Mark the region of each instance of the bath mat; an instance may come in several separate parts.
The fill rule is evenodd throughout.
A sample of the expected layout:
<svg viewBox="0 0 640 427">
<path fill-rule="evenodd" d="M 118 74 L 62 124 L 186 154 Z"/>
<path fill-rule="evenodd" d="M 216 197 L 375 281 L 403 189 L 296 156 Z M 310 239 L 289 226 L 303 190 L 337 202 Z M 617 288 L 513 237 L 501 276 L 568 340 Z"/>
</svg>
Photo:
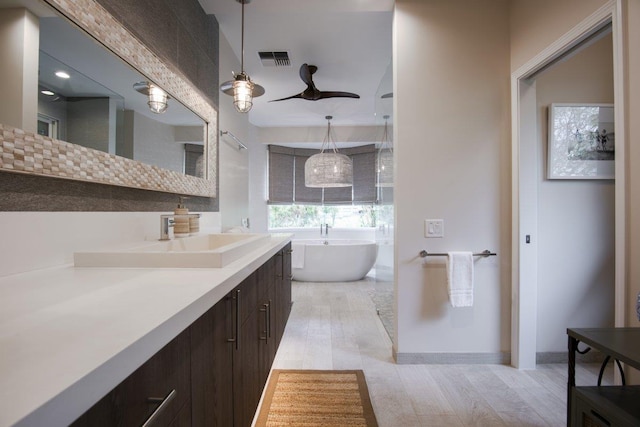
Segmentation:
<svg viewBox="0 0 640 427">
<path fill-rule="evenodd" d="M 273 370 L 267 388 L 257 421 L 256 427 L 295 426 L 313 427 L 328 426 L 349 427 L 353 426 L 378 427 L 371 403 L 363 371 L 359 370 Z"/>
</svg>

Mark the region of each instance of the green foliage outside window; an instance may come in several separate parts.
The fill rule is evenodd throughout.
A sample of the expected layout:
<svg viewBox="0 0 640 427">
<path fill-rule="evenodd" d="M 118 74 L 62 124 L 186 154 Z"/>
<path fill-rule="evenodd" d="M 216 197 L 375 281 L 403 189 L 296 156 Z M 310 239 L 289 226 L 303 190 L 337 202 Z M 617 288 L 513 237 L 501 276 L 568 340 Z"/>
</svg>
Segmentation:
<svg viewBox="0 0 640 427">
<path fill-rule="evenodd" d="M 326 206 L 312 205 L 269 205 L 269 228 L 291 228 L 316 227 L 322 224 L 327 224 L 331 227 L 349 228 L 366 227 L 375 227 L 377 222 L 377 207 L 373 205 L 348 205 Z"/>
</svg>

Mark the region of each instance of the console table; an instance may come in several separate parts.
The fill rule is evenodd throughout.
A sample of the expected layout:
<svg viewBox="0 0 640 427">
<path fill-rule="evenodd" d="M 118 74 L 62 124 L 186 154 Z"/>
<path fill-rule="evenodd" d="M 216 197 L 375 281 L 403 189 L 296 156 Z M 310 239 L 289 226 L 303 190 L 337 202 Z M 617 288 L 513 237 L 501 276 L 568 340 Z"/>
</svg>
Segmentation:
<svg viewBox="0 0 640 427">
<path fill-rule="evenodd" d="M 575 386 L 575 361 L 579 343 L 583 343 L 588 346 L 599 351 L 606 356 L 640 370 L 640 328 L 568 328 L 567 332 L 568 338 L 568 375 L 567 398 L 567 425 L 571 427 L 572 407 L 572 402 Z M 617 402 L 625 401 L 624 394 L 638 393 L 639 389 L 635 387 L 615 387 L 618 397 L 622 396 L 622 400 L 617 398 Z M 586 393 L 590 393 L 596 390 L 614 390 L 614 387 L 604 387 L 598 388 L 584 387 Z M 600 400 L 607 400 L 606 393 L 601 393 Z"/>
</svg>

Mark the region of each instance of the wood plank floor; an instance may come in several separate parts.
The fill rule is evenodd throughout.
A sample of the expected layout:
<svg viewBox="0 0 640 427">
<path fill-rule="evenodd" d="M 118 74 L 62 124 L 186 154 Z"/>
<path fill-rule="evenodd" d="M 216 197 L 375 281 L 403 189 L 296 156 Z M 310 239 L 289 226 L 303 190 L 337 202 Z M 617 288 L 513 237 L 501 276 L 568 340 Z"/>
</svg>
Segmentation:
<svg viewBox="0 0 640 427">
<path fill-rule="evenodd" d="M 381 427 L 460 426 L 566 426 L 566 364 L 539 365 L 535 371 L 520 371 L 505 365 L 398 365 L 393 361 L 391 341 L 376 313 L 376 308 L 371 298 L 375 282 L 371 280 L 348 283 L 293 283 L 293 308 L 273 369 L 362 369 L 365 373 L 376 417 Z M 599 366 L 588 364 L 577 366 L 577 385 L 595 385 Z M 613 381 L 610 367 L 604 382 Z"/>
</svg>

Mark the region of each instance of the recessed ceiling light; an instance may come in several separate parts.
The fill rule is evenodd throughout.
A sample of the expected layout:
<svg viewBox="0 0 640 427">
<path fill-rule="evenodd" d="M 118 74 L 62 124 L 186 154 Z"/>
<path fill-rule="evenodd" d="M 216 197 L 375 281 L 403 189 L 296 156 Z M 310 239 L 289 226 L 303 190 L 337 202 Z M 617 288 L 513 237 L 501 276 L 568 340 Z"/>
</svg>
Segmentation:
<svg viewBox="0 0 640 427">
<path fill-rule="evenodd" d="M 41 93 L 48 96 L 52 96 L 56 94 L 55 93 L 49 90 L 42 90 Z"/>
<path fill-rule="evenodd" d="M 59 71 L 54 74 L 60 78 L 67 79 L 71 78 L 69 77 L 71 76 L 67 73 L 63 71 Z"/>
</svg>

